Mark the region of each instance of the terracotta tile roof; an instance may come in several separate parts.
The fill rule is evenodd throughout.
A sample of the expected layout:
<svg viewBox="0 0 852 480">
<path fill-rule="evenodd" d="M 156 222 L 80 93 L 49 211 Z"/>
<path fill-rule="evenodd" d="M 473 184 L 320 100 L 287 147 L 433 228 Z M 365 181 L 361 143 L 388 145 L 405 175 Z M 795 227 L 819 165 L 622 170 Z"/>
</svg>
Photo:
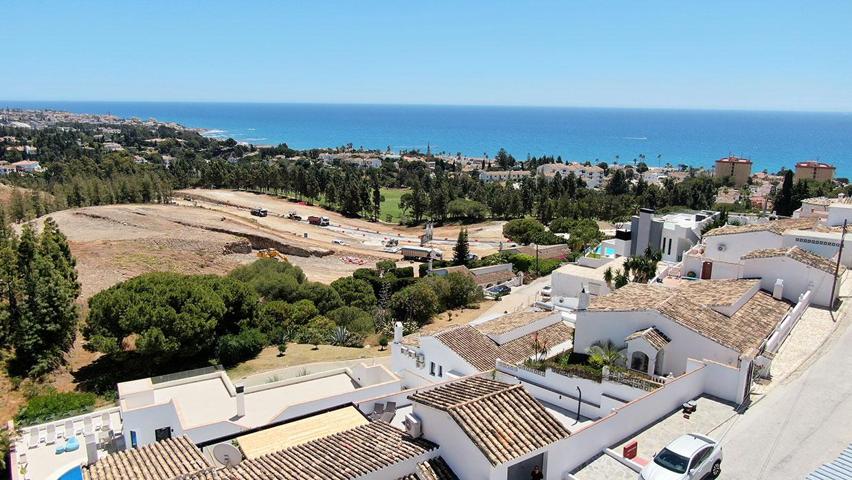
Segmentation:
<svg viewBox="0 0 852 480">
<path fill-rule="evenodd" d="M 219 477 L 231 480 L 256 480 L 275 479 L 298 480 L 311 479 L 348 480 L 358 478 L 385 468 L 426 454 L 437 449 L 437 445 L 424 439 L 414 439 L 401 430 L 382 422 L 373 422 L 369 424 L 250 460 L 245 460 L 235 467 L 218 471 Z"/>
<path fill-rule="evenodd" d="M 510 270 L 502 270 L 500 271 L 477 275 L 475 273 L 473 276 L 474 281 L 480 286 L 494 285 L 507 282 L 515 278 L 515 274 Z"/>
<path fill-rule="evenodd" d="M 802 219 L 785 219 L 770 221 L 765 223 L 742 225 L 727 225 L 710 230 L 703 235 L 704 237 L 733 234 L 766 231 L 781 235 L 784 231 L 791 230 L 804 230 L 819 229 L 817 218 L 804 218 Z"/>
<path fill-rule="evenodd" d="M 508 342 L 500 346 L 500 359 L 506 362 L 516 364 L 524 361 L 535 353 L 533 346 L 537 335 L 539 343 L 549 348 L 553 347 L 573 339 L 573 335 L 574 329 L 564 322 L 560 322 L 542 329 L 538 331 Z"/>
<path fill-rule="evenodd" d="M 451 407 L 448 411 L 452 418 L 493 465 L 504 463 L 568 437 L 569 433 L 562 424 L 554 418 L 526 391 L 522 385 L 518 384 L 475 400 Z"/>
<path fill-rule="evenodd" d="M 441 456 L 437 457 L 421 463 L 417 466 L 417 472 L 402 477 L 397 480 L 458 480 L 458 478 Z"/>
<path fill-rule="evenodd" d="M 513 385 L 482 377 L 467 377 L 462 379 L 443 384 L 431 389 L 418 391 L 409 397 L 412 401 L 442 410 L 447 410 L 452 407 L 510 388 Z"/>
<path fill-rule="evenodd" d="M 637 331 L 625 338 L 625 340 L 628 341 L 639 338 L 643 338 L 656 349 L 660 350 L 666 346 L 670 342 L 669 338 L 655 327 L 651 327 L 649 328 Z"/>
<path fill-rule="evenodd" d="M 487 334 L 503 334 L 555 314 L 553 312 L 545 311 L 538 312 L 534 311 L 524 311 L 526 312 L 510 313 L 476 325 L 475 328 L 481 332 Z"/>
<path fill-rule="evenodd" d="M 754 279 L 728 279 L 724 280 L 708 280 L 692 281 L 684 284 L 680 287 L 680 291 L 697 303 L 708 306 L 712 306 L 733 305 L 747 293 L 760 283 L 760 280 Z"/>
<path fill-rule="evenodd" d="M 435 337 L 477 370 L 482 371 L 493 369 L 498 358 L 509 363 L 518 363 L 535 354 L 533 347 L 534 340 L 537 334 L 540 341 L 551 347 L 571 339 L 573 334 L 573 328 L 563 322 L 559 322 L 501 345 L 496 344 L 491 338 L 477 329 L 469 325 L 452 328 L 439 333 Z"/>
<path fill-rule="evenodd" d="M 588 311 L 656 311 L 680 325 L 733 350 L 742 353 L 748 353 L 759 347 L 790 308 L 789 302 L 777 300 L 762 292 L 757 292 L 731 318 L 695 301 L 686 293 L 679 290 L 645 284 L 631 283 L 605 296 L 593 298 Z"/>
<path fill-rule="evenodd" d="M 444 331 L 436 335 L 435 337 L 476 369 L 482 371 L 493 369 L 495 366 L 495 361 L 499 356 L 500 352 L 496 344 L 488 337 L 474 328 L 466 325 Z"/>
<path fill-rule="evenodd" d="M 188 475 L 211 469 L 212 465 L 208 462 L 197 447 L 186 437 L 180 437 L 162 441 L 139 448 L 121 451 L 107 456 L 92 465 L 83 468 L 84 480 L 173 480 Z"/>
<path fill-rule="evenodd" d="M 836 266 L 836 261 L 813 253 L 796 246 L 789 248 L 782 248 L 755 250 L 741 257 L 742 260 L 762 258 L 787 257 L 805 265 L 818 269 L 829 274 L 834 275 Z M 839 272 L 840 276 L 846 271 L 845 267 L 841 265 Z"/>
</svg>

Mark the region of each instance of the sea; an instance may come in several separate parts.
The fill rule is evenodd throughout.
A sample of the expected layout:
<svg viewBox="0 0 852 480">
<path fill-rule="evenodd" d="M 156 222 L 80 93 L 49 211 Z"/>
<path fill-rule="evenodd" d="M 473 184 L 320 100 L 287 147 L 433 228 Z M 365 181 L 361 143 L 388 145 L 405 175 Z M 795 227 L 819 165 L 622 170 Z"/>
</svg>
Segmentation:
<svg viewBox="0 0 852 480">
<path fill-rule="evenodd" d="M 82 113 L 96 113 L 176 122 L 188 127 L 206 129 L 206 135 L 262 145 L 285 143 L 293 148 L 333 147 L 351 144 L 356 148 L 427 151 L 479 157 L 486 155 L 492 157 L 503 147 L 520 161 L 530 156 L 553 155 L 568 161 L 579 161 L 631 163 L 644 157 L 648 166 L 663 166 L 667 163 L 711 167 L 716 159 L 730 155 L 745 157 L 754 161 L 753 171 L 776 172 L 782 167 L 792 168 L 796 162 L 814 159 L 835 165 L 839 177 L 852 177 L 852 113 L 817 113 L 795 112 L 539 107 L 317 104 L 249 103 L 109 102 L 0 102 L 0 107 L 25 108 L 47 108 Z"/>
</svg>

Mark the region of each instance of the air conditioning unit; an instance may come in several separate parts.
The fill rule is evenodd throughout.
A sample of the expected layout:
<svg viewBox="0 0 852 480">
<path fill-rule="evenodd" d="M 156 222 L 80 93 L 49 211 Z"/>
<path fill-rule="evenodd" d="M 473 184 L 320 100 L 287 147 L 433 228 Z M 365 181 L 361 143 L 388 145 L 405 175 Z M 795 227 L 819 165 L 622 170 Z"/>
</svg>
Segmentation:
<svg viewBox="0 0 852 480">
<path fill-rule="evenodd" d="M 424 368 L 425 366 L 425 358 L 424 354 L 418 354 L 416 357 L 416 366 L 419 368 Z"/>
<path fill-rule="evenodd" d="M 419 438 L 422 434 L 422 424 L 421 420 L 412 413 L 408 413 L 403 421 L 403 425 L 405 428 L 407 434 L 413 438 Z"/>
<path fill-rule="evenodd" d="M 727 247 L 724 243 L 720 243 L 717 248 L 719 250 L 717 251 L 724 252 L 727 248 Z"/>
</svg>

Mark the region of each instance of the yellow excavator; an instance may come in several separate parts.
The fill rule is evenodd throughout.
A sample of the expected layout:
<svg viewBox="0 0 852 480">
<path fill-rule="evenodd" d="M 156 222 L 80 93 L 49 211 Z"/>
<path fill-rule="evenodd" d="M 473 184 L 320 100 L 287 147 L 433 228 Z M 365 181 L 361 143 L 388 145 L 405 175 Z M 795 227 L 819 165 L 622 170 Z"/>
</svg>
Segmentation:
<svg viewBox="0 0 852 480">
<path fill-rule="evenodd" d="M 259 258 L 271 258 L 280 261 L 286 262 L 288 261 L 287 257 L 282 254 L 277 250 L 272 248 L 264 249 L 260 250 L 255 254 Z"/>
</svg>

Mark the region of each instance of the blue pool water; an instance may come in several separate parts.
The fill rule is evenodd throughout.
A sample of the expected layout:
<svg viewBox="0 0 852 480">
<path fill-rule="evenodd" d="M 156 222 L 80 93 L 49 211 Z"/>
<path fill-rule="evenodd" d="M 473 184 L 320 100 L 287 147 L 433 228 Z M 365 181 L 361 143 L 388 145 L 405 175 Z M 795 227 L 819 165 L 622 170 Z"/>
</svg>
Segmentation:
<svg viewBox="0 0 852 480">
<path fill-rule="evenodd" d="M 615 255 L 615 251 L 614 249 L 610 247 L 605 247 L 604 249 L 603 245 L 598 245 L 595 250 L 594 253 L 604 256 L 613 256 Z"/>
</svg>

